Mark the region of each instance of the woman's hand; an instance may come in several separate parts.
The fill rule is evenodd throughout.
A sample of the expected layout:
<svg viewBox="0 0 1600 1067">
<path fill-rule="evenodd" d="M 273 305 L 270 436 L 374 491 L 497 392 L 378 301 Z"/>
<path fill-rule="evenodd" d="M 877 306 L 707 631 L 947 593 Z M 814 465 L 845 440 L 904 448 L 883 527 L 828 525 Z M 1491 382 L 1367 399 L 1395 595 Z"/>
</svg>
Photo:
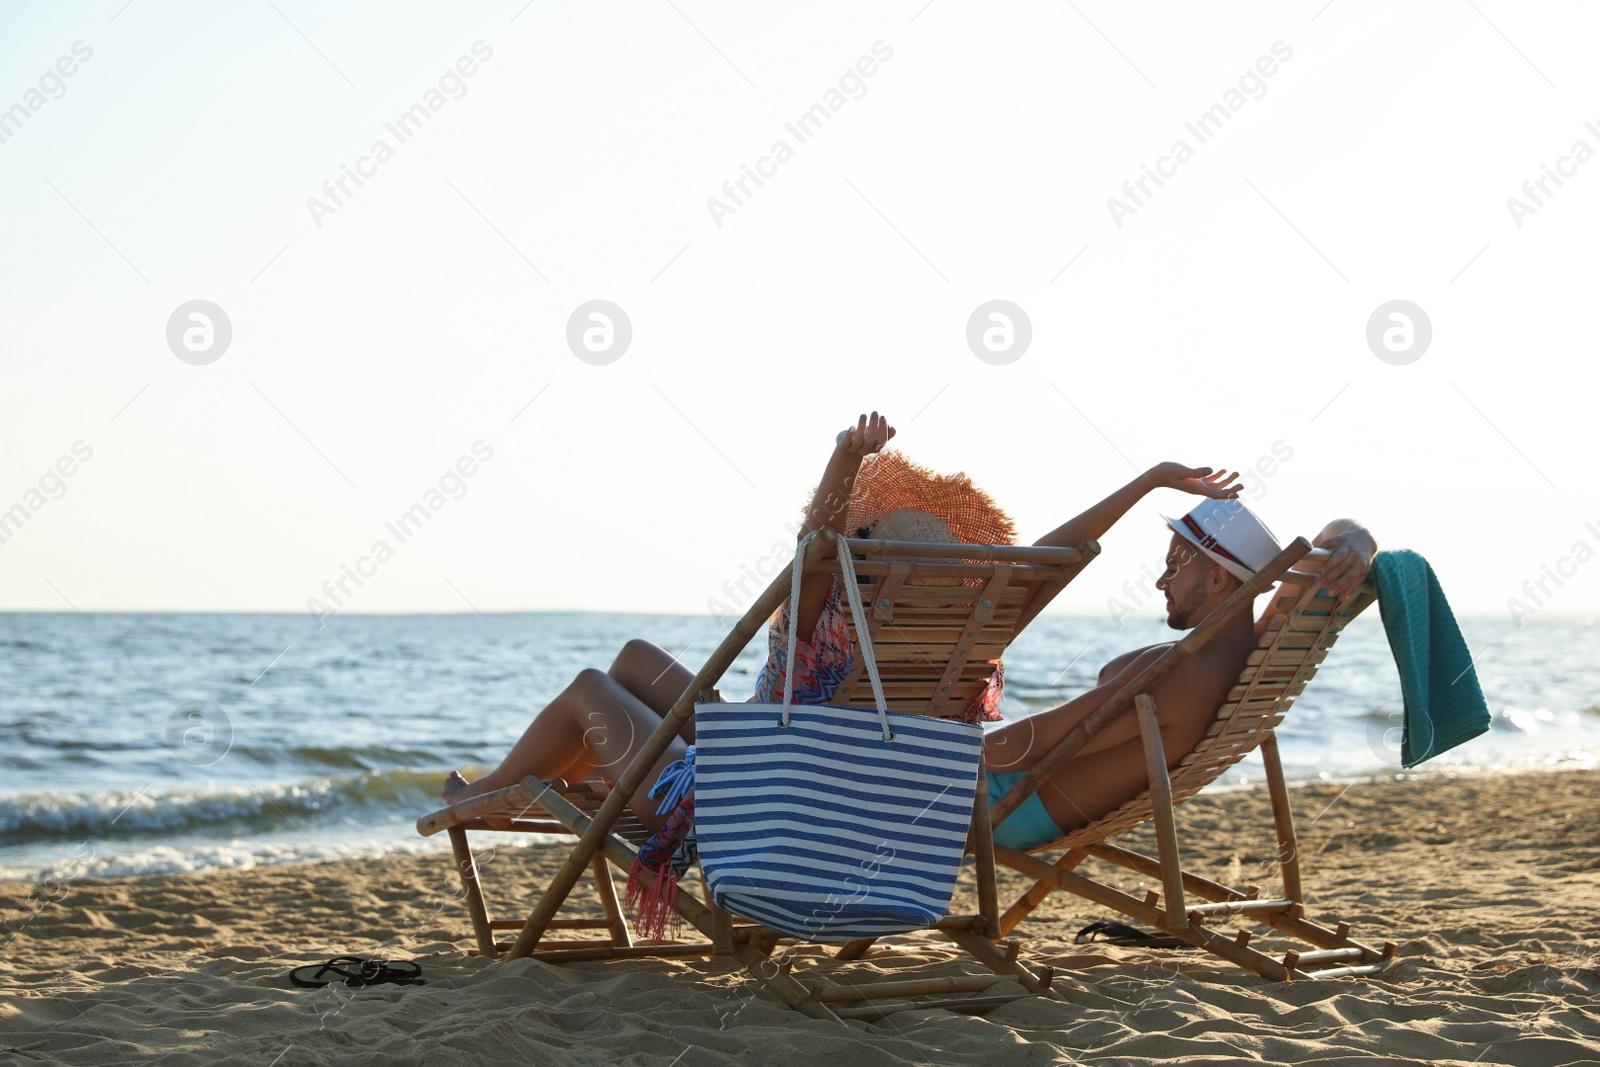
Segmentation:
<svg viewBox="0 0 1600 1067">
<path fill-rule="evenodd" d="M 802 541 L 810 533 L 828 526 L 842 535 L 851 497 L 851 488 L 866 455 L 880 452 L 895 433 L 894 428 L 874 410 L 870 416 L 862 414 L 855 425 L 837 434 L 835 447 L 816 489 L 805 523 L 798 530 L 798 539 Z M 825 606 L 832 579 L 827 573 L 817 572 L 803 578 L 797 602 L 792 606 L 799 631 L 808 641 Z"/>
<path fill-rule="evenodd" d="M 839 433 L 836 439 L 836 451 L 849 455 L 864 456 L 880 452 L 897 431 L 874 410 L 870 416 L 861 414 L 857 424 Z"/>
<path fill-rule="evenodd" d="M 1211 467 L 1192 468 L 1173 462 L 1164 462 L 1150 469 L 1144 477 L 1156 487 L 1176 489 L 1196 495 L 1216 499 L 1230 499 L 1239 496 L 1240 487 L 1236 482 L 1239 474 L 1225 470 L 1213 472 Z"/>
</svg>

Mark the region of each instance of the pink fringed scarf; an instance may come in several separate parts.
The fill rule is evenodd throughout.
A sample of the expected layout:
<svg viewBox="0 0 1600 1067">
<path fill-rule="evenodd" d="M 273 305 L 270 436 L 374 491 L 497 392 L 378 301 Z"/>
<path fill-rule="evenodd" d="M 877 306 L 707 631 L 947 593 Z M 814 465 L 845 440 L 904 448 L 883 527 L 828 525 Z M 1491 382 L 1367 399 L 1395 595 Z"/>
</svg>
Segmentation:
<svg viewBox="0 0 1600 1067">
<path fill-rule="evenodd" d="M 662 828 L 642 845 L 629 872 L 625 906 L 639 934 L 658 944 L 667 939 L 677 940 L 681 932 L 682 917 L 677 908 L 678 885 L 682 875 L 698 860 L 694 829 L 694 747 L 690 746 L 683 760 L 668 767 L 650 791 L 649 797 L 667 794 L 657 814 L 671 813 Z"/>
</svg>

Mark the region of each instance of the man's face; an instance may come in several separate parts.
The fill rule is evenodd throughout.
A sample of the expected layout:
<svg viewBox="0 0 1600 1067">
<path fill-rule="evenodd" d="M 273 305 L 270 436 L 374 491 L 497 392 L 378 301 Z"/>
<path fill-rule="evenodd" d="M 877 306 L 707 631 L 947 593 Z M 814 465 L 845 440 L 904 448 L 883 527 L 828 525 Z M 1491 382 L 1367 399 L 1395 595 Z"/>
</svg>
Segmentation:
<svg viewBox="0 0 1600 1067">
<path fill-rule="evenodd" d="M 1169 627 L 1180 630 L 1190 629 L 1200 621 L 1207 600 L 1206 579 L 1213 564 L 1211 560 L 1180 535 L 1173 534 L 1166 558 L 1166 569 L 1156 583 L 1156 587 L 1165 593 Z"/>
</svg>

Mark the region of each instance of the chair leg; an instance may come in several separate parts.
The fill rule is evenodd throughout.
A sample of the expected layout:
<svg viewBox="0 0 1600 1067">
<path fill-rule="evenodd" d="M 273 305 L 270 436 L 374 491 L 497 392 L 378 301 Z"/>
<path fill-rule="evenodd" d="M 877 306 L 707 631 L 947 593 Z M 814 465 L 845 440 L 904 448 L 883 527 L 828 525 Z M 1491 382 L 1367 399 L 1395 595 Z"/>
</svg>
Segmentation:
<svg viewBox="0 0 1600 1067">
<path fill-rule="evenodd" d="M 838 951 L 834 953 L 834 958 L 840 960 L 857 960 L 863 958 L 868 950 L 877 942 L 878 938 L 871 937 L 850 941 L 842 945 Z"/>
<path fill-rule="evenodd" d="M 557 792 L 545 789 L 534 794 L 535 801 L 572 832 L 582 835 L 590 829 L 594 821 Z M 715 944 L 717 925 L 715 911 L 698 900 L 692 893 L 685 892 L 678 894 L 676 909 L 683 919 Z M 597 859 L 616 865 L 618 869 L 627 870 L 637 856 L 631 846 L 614 834 L 601 835 Z M 747 954 L 743 950 L 750 947 L 747 940 L 741 940 L 731 928 L 731 918 L 727 940 L 731 943 L 733 955 L 744 962 Z M 759 951 L 755 958 L 765 958 Z"/>
<path fill-rule="evenodd" d="M 1000 927 L 1002 936 L 1007 935 L 1042 903 L 1056 888 L 1055 883 L 1045 880 L 1038 880 L 1001 916 Z M 1088 855 L 1080 850 L 1069 850 L 1057 860 L 1055 866 L 1064 871 L 1073 871 Z"/>
<path fill-rule="evenodd" d="M 1246 947 L 1247 938 L 1231 940 L 1186 919 L 1172 925 L 1168 911 L 1095 880 L 1056 868 L 1023 853 L 1002 849 L 997 853 L 1006 865 L 1033 877 L 1053 881 L 1058 887 L 1122 913 L 1142 922 L 1167 929 L 1188 942 L 1264 977 L 1276 980 L 1286 980 L 1292 977 L 1308 977 L 1303 973 L 1293 973 L 1278 960 Z"/>
<path fill-rule="evenodd" d="M 494 937 L 477 873 L 476 863 L 469 846 L 466 830 L 458 826 L 449 827 L 448 833 L 457 868 L 462 884 L 468 911 L 480 953 L 491 960 L 497 955 Z"/>
<path fill-rule="evenodd" d="M 1031 993 L 1059 997 L 1051 987 L 1052 975 L 1048 968 L 1041 968 L 1043 974 L 1020 962 L 1016 956 L 1015 943 L 1008 949 L 1003 949 L 979 933 L 960 929 L 941 928 L 940 932 L 950 939 L 995 973 L 1013 977 Z"/>
<path fill-rule="evenodd" d="M 1298 848 L 1288 790 L 1283 771 L 1275 733 L 1269 733 L 1261 746 L 1278 840 L 1278 854 L 1285 898 L 1304 903 L 1303 891 L 1298 863 Z"/>
<path fill-rule="evenodd" d="M 608 862 L 604 855 L 596 855 L 591 866 L 598 896 L 608 923 L 612 945 L 629 949 L 633 944 L 626 920 L 619 904 L 615 884 L 610 871 Z"/>
<path fill-rule="evenodd" d="M 1169 777 L 1153 699 L 1142 692 L 1134 700 L 1147 763 L 1153 820 L 1156 832 L 1164 893 L 1163 910 L 1167 918 L 1164 926 L 1169 932 L 1180 933 L 1187 925 L 1183 880 Z"/>
<path fill-rule="evenodd" d="M 713 956 L 727 956 L 733 954 L 734 924 L 734 916 L 714 903 L 710 905 L 713 927 L 712 934 Z"/>
<path fill-rule="evenodd" d="M 1335 930 L 1304 918 L 1302 907 L 1297 906 L 1281 913 L 1258 914 L 1252 917 L 1264 925 L 1313 945 L 1322 950 L 1357 948 L 1362 951 L 1364 964 L 1384 962 L 1395 954 L 1393 942 L 1387 942 L 1379 949 L 1350 938 L 1348 924 L 1340 922 Z M 1150 877 L 1160 877 L 1161 865 L 1157 859 L 1114 845 L 1103 843 L 1083 846 L 1089 855 Z M 1185 873 L 1182 880 L 1188 893 L 1216 903 L 1247 903 L 1254 898 L 1235 889 L 1193 874 Z M 1007 865 L 1022 870 L 1009 855 L 1003 858 Z M 1141 921 L 1150 921 L 1144 915 L 1126 911 Z M 1079 893 L 1102 903 L 1100 898 Z M 1109 904 L 1122 910 L 1118 904 Z"/>
<path fill-rule="evenodd" d="M 979 913 L 985 918 L 984 936 L 992 940 L 1001 936 L 992 826 L 990 822 L 986 767 L 980 755 L 974 804 L 973 837 Z"/>
<path fill-rule="evenodd" d="M 827 1004 L 816 998 L 812 989 L 802 984 L 789 973 L 789 966 L 771 958 L 769 951 L 763 951 L 751 943 L 751 938 L 737 940 L 732 953 L 746 968 L 752 976 L 786 1004 L 808 1016 L 838 1022 L 843 1022 Z"/>
<path fill-rule="evenodd" d="M 1159 860 L 1117 845 L 1102 842 L 1083 845 L 1083 851 L 1087 856 L 1113 863 L 1149 877 L 1160 878 L 1162 872 Z M 1243 893 L 1233 888 L 1192 873 L 1184 872 L 1183 879 L 1186 892 L 1212 902 L 1242 901 L 1252 899 L 1250 893 Z"/>
</svg>

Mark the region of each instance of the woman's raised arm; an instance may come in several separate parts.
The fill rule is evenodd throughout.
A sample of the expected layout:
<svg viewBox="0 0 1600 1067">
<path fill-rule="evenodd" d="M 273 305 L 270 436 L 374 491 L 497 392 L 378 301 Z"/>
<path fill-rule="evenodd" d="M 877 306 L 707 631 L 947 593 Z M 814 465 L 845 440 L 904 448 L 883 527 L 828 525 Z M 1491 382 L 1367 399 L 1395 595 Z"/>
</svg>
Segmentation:
<svg viewBox="0 0 1600 1067">
<path fill-rule="evenodd" d="M 849 536 L 854 532 L 843 529 L 854 481 L 865 456 L 881 451 L 897 431 L 875 411 L 860 415 L 856 424 L 839 433 L 834 447 L 798 535 L 798 539 L 826 526 Z M 809 640 L 827 600 L 830 579 L 824 574 L 812 574 L 803 580 L 797 604 L 790 609 L 797 612 L 796 622 L 801 639 Z"/>
</svg>

